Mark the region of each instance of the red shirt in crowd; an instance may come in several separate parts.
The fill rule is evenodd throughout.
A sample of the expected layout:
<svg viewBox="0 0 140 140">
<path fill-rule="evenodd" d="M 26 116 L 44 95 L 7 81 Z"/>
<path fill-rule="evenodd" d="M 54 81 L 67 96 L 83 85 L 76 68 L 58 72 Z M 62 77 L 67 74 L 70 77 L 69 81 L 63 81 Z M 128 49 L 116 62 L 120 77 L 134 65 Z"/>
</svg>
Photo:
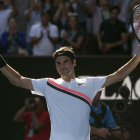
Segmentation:
<svg viewBox="0 0 140 140">
<path fill-rule="evenodd" d="M 50 120 L 49 113 L 47 111 L 43 110 L 42 110 L 38 116 L 37 116 L 40 122 L 41 121 L 44 125 L 44 127 L 40 129 L 39 129 L 38 133 L 34 133 L 34 125 L 32 121 L 32 116 L 30 111 L 25 112 L 23 115 L 23 119 L 25 120 L 27 129 L 25 135 L 25 140 L 49 140 L 50 136 Z"/>
</svg>

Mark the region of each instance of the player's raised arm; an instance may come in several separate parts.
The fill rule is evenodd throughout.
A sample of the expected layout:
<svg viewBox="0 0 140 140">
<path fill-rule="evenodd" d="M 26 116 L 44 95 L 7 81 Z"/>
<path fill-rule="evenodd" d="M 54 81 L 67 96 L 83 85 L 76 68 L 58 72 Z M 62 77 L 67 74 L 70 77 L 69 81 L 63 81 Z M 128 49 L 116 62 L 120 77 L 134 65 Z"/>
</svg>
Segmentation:
<svg viewBox="0 0 140 140">
<path fill-rule="evenodd" d="M 31 80 L 31 79 L 21 76 L 20 74 L 7 64 L 1 55 L 0 56 L 0 69 L 2 72 L 8 79 L 12 84 L 16 86 L 25 88 L 30 90 L 34 90 Z"/>
<path fill-rule="evenodd" d="M 132 59 L 123 66 L 118 70 L 112 74 L 107 76 L 107 78 L 105 82 L 102 87 L 105 87 L 117 82 L 124 79 L 128 74 L 129 76 L 129 72 L 130 74 L 133 70 L 138 64 L 140 60 L 140 44 L 137 49 L 137 52 Z"/>
</svg>

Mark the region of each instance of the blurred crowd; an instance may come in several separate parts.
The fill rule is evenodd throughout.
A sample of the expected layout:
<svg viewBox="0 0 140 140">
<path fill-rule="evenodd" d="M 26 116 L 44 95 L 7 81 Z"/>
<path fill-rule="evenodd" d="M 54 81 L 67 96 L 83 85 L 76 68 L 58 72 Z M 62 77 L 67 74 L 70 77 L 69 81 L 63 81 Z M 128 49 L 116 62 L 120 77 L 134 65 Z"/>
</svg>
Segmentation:
<svg viewBox="0 0 140 140">
<path fill-rule="evenodd" d="M 130 25 L 130 21 L 131 13 L 135 5 L 140 4 L 140 0 L 0 0 L 0 42 L 1 54 L 6 55 L 21 55 L 25 56 L 29 55 L 38 56 L 52 56 L 53 52 L 57 49 L 63 46 L 73 47 L 76 55 L 134 55 L 138 46 L 138 42 L 134 34 Z"/>
</svg>

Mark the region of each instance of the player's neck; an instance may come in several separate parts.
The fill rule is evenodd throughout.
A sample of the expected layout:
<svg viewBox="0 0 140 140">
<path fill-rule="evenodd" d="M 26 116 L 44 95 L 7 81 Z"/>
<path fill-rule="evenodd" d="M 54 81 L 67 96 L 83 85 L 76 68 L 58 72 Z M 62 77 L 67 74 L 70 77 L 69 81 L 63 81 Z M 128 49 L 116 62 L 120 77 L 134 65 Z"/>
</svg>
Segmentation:
<svg viewBox="0 0 140 140">
<path fill-rule="evenodd" d="M 61 77 L 64 81 L 69 82 L 72 80 L 70 79 L 75 79 L 75 74 L 71 74 L 73 75 L 65 76 L 61 76 Z"/>
</svg>

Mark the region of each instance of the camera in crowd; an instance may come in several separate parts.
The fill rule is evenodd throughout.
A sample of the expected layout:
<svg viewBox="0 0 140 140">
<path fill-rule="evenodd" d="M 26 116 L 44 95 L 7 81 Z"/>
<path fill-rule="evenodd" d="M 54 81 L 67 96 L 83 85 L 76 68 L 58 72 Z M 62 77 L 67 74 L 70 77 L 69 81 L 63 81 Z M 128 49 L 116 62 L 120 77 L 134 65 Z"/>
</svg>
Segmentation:
<svg viewBox="0 0 140 140">
<path fill-rule="evenodd" d="M 122 97 L 122 99 L 120 100 L 115 100 L 113 106 L 113 110 L 112 110 L 116 121 L 121 128 L 121 126 L 125 127 L 129 126 L 131 122 L 132 118 L 132 102 L 133 101 L 129 100 L 130 90 L 129 91 L 128 87 L 124 86 L 121 86 L 118 91 L 118 92 Z"/>
<path fill-rule="evenodd" d="M 34 98 L 28 98 L 28 99 L 30 106 L 31 111 L 32 110 L 36 110 L 37 106 L 36 102 Z"/>
</svg>

